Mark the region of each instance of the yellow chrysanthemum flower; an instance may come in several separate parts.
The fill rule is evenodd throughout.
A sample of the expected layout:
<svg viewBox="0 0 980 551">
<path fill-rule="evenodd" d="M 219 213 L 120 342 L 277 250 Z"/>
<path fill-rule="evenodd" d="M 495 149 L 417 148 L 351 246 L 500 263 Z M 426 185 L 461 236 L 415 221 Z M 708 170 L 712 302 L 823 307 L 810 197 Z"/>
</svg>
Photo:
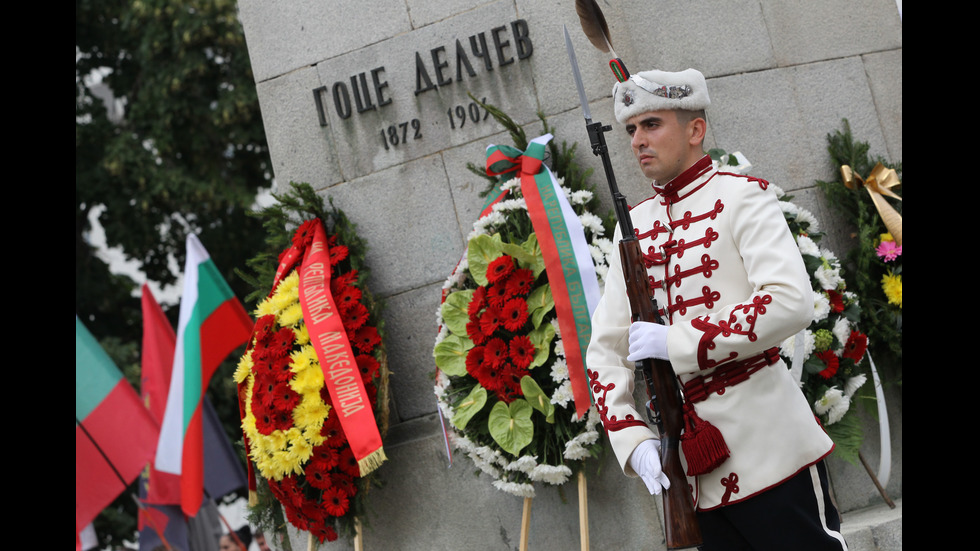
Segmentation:
<svg viewBox="0 0 980 551">
<path fill-rule="evenodd" d="M 890 232 L 886 232 L 886 233 L 881 234 L 879 238 L 880 242 L 890 241 L 894 241 L 894 239 Z"/>
<path fill-rule="evenodd" d="M 277 320 L 280 326 L 291 327 L 303 321 L 303 313 L 302 308 L 298 301 L 287 307 L 278 314 Z"/>
<path fill-rule="evenodd" d="M 233 378 L 236 383 L 241 384 L 247 379 L 253 366 L 253 363 L 250 354 L 243 355 L 238 364 Z"/>
<path fill-rule="evenodd" d="M 901 275 L 895 275 L 890 272 L 882 277 L 882 289 L 890 304 L 897 305 L 901 310 L 902 306 L 902 280 Z"/>
</svg>

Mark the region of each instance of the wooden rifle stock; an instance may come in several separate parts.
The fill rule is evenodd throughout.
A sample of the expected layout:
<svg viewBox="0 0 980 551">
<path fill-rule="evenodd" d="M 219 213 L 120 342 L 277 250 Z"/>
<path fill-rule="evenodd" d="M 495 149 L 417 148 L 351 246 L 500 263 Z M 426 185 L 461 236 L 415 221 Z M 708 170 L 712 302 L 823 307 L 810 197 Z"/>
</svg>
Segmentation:
<svg viewBox="0 0 980 551">
<path fill-rule="evenodd" d="M 681 433 L 684 427 L 682 403 L 678 382 L 669 360 L 647 359 L 638 363 L 644 377 L 660 434 L 660 452 L 662 468 L 670 483 L 670 489 L 663 491 L 665 537 L 667 549 L 681 549 L 695 547 L 702 543 L 698 521 L 687 479 L 680 461 L 679 446 Z M 633 320 L 664 324 L 650 290 L 646 270 L 638 239 L 634 233 L 626 198 L 619 192 L 603 135 L 612 128 L 587 119 L 587 126 L 594 155 L 601 157 L 622 236 L 619 247 L 623 273 Z"/>
</svg>

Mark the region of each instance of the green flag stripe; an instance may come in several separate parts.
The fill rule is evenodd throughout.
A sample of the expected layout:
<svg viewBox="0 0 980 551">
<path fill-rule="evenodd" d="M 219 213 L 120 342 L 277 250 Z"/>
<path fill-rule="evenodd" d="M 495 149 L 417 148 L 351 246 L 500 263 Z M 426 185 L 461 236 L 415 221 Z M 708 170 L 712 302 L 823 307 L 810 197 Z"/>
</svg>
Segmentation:
<svg viewBox="0 0 980 551">
<path fill-rule="evenodd" d="M 99 405 L 118 383 L 121 378 L 122 374 L 93 336 L 76 316 L 76 420 L 84 421 L 87 416 Z"/>
<path fill-rule="evenodd" d="M 198 265 L 198 293 L 194 308 L 184 336 L 184 364 L 185 368 L 184 383 L 183 422 L 182 432 L 185 434 L 191 418 L 198 406 L 202 392 L 201 342 L 200 338 L 201 328 L 205 320 L 223 303 L 233 297 L 233 293 L 211 259 L 209 258 Z"/>
</svg>

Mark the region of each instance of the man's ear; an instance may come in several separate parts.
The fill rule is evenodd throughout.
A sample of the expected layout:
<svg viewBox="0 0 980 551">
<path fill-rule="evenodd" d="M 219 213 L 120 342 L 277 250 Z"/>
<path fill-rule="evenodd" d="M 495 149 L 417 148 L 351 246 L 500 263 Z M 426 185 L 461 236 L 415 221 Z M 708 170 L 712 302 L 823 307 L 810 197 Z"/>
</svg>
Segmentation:
<svg viewBox="0 0 980 551">
<path fill-rule="evenodd" d="M 697 117 L 690 121 L 688 125 L 689 137 L 689 144 L 695 146 L 700 146 L 704 141 L 706 134 L 706 122 L 703 118 Z"/>
</svg>

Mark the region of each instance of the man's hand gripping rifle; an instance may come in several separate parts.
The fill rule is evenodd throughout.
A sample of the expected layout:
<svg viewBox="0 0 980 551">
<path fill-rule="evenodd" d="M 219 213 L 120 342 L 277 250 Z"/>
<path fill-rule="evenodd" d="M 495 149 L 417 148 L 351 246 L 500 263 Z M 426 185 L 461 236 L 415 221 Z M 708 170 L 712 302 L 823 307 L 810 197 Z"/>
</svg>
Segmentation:
<svg viewBox="0 0 980 551">
<path fill-rule="evenodd" d="M 694 547 L 702 543 L 695 510 L 679 455 L 680 436 L 684 426 L 682 403 L 678 382 L 669 360 L 646 359 L 636 363 L 643 374 L 650 400 L 648 407 L 660 433 L 660 452 L 663 471 L 670 482 L 669 489 L 664 491 L 665 536 L 668 549 L 680 549 Z M 656 302 L 651 293 L 641 249 L 634 231 L 625 196 L 618 189 L 604 136 L 612 128 L 592 120 L 571 41 L 566 27 L 564 32 L 566 44 L 586 122 L 593 153 L 601 158 L 622 236 L 619 247 L 625 283 L 632 314 L 632 321 L 643 321 L 664 324 Z M 624 80 L 629 76 L 619 59 L 616 67 L 622 72 L 613 71 Z"/>
</svg>

